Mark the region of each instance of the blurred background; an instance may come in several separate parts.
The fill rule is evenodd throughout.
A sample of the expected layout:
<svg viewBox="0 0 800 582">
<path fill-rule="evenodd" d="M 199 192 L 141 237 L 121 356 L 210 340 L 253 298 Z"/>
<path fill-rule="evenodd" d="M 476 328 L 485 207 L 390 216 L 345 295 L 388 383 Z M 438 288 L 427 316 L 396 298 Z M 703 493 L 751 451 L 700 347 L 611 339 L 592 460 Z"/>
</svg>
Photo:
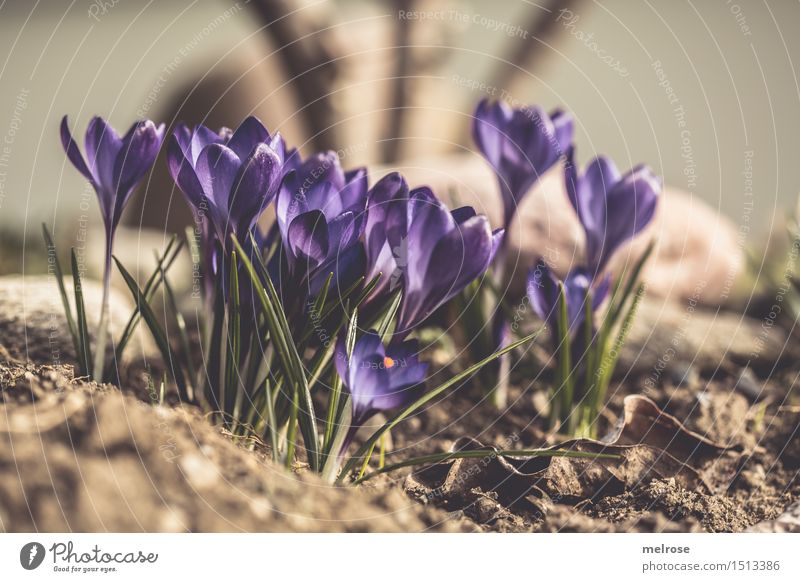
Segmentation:
<svg viewBox="0 0 800 582">
<path fill-rule="evenodd" d="M 208 0 L 201 1 L 87 0 L 40 2 L 7 0 L 0 5 L 0 228 L 4 237 L 38 237 L 41 221 L 58 224 L 63 237 L 100 224 L 96 201 L 81 176 L 67 163 L 58 138 L 58 122 L 67 113 L 74 131 L 81 136 L 91 115 L 102 115 L 123 132 L 137 117 L 232 127 L 252 113 L 307 153 L 317 149 L 339 149 L 345 166 L 381 164 L 408 167 L 454 153 L 473 155 L 469 129 L 474 104 L 484 96 L 570 109 L 577 119 L 578 158 L 583 164 L 599 152 L 613 156 L 622 168 L 646 161 L 671 185 L 703 200 L 730 219 L 749 241 L 762 240 L 794 205 L 800 182 L 800 91 L 794 61 L 800 57 L 800 39 L 791 31 L 800 19 L 800 2 L 644 0 L 480 1 Z M 128 211 L 127 222 L 175 231 L 186 218 L 184 204 L 159 165 Z"/>
</svg>

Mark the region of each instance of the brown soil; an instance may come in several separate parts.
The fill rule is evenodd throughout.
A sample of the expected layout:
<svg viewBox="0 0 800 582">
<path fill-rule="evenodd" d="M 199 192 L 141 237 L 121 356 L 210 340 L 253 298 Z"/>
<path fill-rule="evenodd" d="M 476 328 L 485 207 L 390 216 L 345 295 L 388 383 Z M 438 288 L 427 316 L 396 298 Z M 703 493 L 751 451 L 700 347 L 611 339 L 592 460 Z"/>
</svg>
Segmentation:
<svg viewBox="0 0 800 582">
<path fill-rule="evenodd" d="M 300 469 L 292 475 L 268 461 L 263 447 L 232 439 L 191 407 L 153 405 L 142 385 L 127 374 L 123 390 L 74 379 L 71 365 L 52 366 L 20 362 L 18 346 L 0 347 L 0 530 L 13 531 L 664 531 L 726 531 L 791 529 L 798 520 L 785 510 L 800 498 L 800 408 L 791 396 L 798 367 L 787 362 L 766 381 L 729 361 L 717 368 L 689 368 L 682 359 L 666 370 L 655 385 L 647 385 L 644 372 L 624 378 L 611 396 L 603 426 L 607 432 L 616 424 L 626 395 L 644 393 L 688 429 L 720 445 L 719 453 L 702 467 L 702 487 L 687 487 L 684 479 L 651 474 L 627 484 L 619 481 L 595 488 L 593 495 L 553 494 L 553 488 L 534 486 L 507 464 L 444 464 L 413 472 L 409 468 L 375 478 L 358 487 L 331 487 Z M 501 448 L 534 448 L 556 443 L 541 417 L 547 374 L 535 379 L 533 370 L 517 370 L 508 411 L 498 414 L 475 385 L 467 384 L 440 398 L 392 432 L 388 462 L 428 453 L 447 451 L 464 436 Z M 634 369 L 623 361 L 621 369 Z"/>
</svg>

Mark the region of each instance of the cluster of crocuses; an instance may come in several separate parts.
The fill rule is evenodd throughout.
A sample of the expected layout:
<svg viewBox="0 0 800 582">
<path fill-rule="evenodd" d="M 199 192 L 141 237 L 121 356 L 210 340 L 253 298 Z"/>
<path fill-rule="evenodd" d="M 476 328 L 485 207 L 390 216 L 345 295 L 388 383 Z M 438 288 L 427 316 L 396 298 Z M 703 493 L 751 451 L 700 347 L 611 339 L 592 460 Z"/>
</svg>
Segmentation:
<svg viewBox="0 0 800 582">
<path fill-rule="evenodd" d="M 146 322 L 171 370 L 181 397 L 210 408 L 234 432 L 259 435 L 271 441 L 275 458 L 292 464 L 299 429 L 310 467 L 334 477 L 358 429 L 378 412 L 400 409 L 403 414 L 466 376 L 461 375 L 436 388 L 423 389 L 427 365 L 420 362 L 418 341 L 407 337 L 437 309 L 486 272 L 503 238 L 503 229 L 493 232 L 487 219 L 468 207 L 449 210 L 428 187 L 411 189 L 398 173 L 388 174 L 370 188 L 366 169 L 343 171 L 336 153 L 326 152 L 302 158 L 297 150 L 288 150 L 280 134 L 272 134 L 256 119 L 250 116 L 234 131 L 179 125 L 168 139 L 166 155 L 170 173 L 191 207 L 199 228 L 186 232 L 195 266 L 204 279 L 200 328 L 201 346 L 193 351 L 166 273 L 181 245 L 172 241 L 143 289 L 118 261 L 118 268 L 136 299 L 137 309 L 119 343 L 125 344 L 140 318 Z M 93 118 L 86 133 L 85 159 L 71 134 L 65 116 L 60 135 L 68 158 L 96 189 L 106 227 L 105 289 L 109 286 L 115 230 L 132 191 L 153 165 L 165 138 L 165 129 L 149 121 L 140 121 L 122 138 L 102 118 Z M 103 315 L 96 338 L 94 366 L 83 371 L 98 379 L 112 377 L 104 346 L 107 321 Z M 149 304 L 160 287 L 175 318 L 172 322 L 157 319 Z M 277 216 L 272 227 L 263 233 L 258 219 L 270 205 Z M 328 389 L 327 411 L 318 415 L 315 409 Z M 85 330 L 85 313 L 78 313 L 76 328 Z M 197 351 L 203 354 L 203 368 L 194 367 Z M 79 342 L 78 353 L 89 353 L 88 342 Z"/>
<path fill-rule="evenodd" d="M 609 376 L 608 333 L 631 290 L 628 284 L 598 332 L 594 315 L 609 293 L 608 261 L 617 248 L 647 225 L 653 214 L 660 184 L 648 170 L 639 167 L 622 178 L 608 159 L 598 157 L 581 176 L 573 165 L 572 116 L 559 111 L 549 115 L 537 108 L 512 109 L 503 103 L 483 101 L 475 114 L 474 140 L 497 173 L 505 210 L 503 228 L 493 231 L 487 219 L 468 206 L 450 211 L 427 186 L 411 189 L 399 173 L 389 173 L 370 187 L 366 168 L 344 171 L 336 154 L 327 151 L 304 158 L 254 117 L 247 118 L 235 131 L 179 125 L 168 139 L 166 155 L 170 173 L 192 209 L 198 228 L 186 231 L 193 261 L 203 280 L 199 327 L 200 345 L 193 347 L 166 273 L 184 244 L 173 237 L 143 288 L 119 261 L 115 262 L 138 305 L 121 338 L 113 338 L 117 362 L 140 319 L 148 326 L 175 381 L 179 396 L 212 410 L 233 433 L 267 438 L 276 459 L 291 465 L 301 437 L 309 467 L 333 478 L 347 474 L 363 457 L 367 462 L 379 437 L 426 402 L 529 341 L 533 335 L 509 344 L 509 327 L 498 308 L 492 313 L 493 344 L 481 360 L 437 387 L 423 387 L 428 366 L 420 361 L 418 341 L 408 337 L 443 305 L 481 278 L 494 263 L 494 277 L 501 279 L 507 246 L 506 232 L 522 199 L 544 172 L 566 157 L 566 189 L 586 233 L 586 262 L 559 281 L 541 261 L 531 272 L 528 292 L 535 311 L 553 327 L 559 374 L 554 419 L 573 430 L 573 386 L 581 381 L 584 396 L 597 398 Z M 73 318 L 58 266 L 56 274 L 83 373 L 99 379 L 116 377 L 106 357 L 107 295 L 111 273 L 114 234 L 131 193 L 152 167 L 163 145 L 166 129 L 149 121 L 138 122 L 122 137 L 97 116 L 86 131 L 85 158 L 63 119 L 60 136 L 69 159 L 96 189 L 105 226 L 106 244 L 103 308 L 94 347 L 89 345 L 86 316 L 74 261 L 76 314 Z M 378 412 L 394 411 L 394 417 L 373 434 L 342 467 L 355 434 Z M 168 317 L 158 318 L 149 304 L 161 288 Z M 276 215 L 272 226 L 263 232 L 258 220 L 270 206 Z M 589 364 L 580 364 L 574 356 L 586 354 Z M 196 366 L 196 352 L 203 355 L 203 366 Z M 328 392 L 322 415 L 316 413 Z"/>
<path fill-rule="evenodd" d="M 637 166 L 622 176 L 610 158 L 601 156 L 592 160 L 581 175 L 575 163 L 572 116 L 558 110 L 549 115 L 539 108 L 512 109 L 502 102 L 483 101 L 476 111 L 473 134 L 479 149 L 495 170 L 504 202 L 504 225 L 507 230 L 520 202 L 541 176 L 563 158 L 566 193 L 576 213 L 585 236 L 584 263 L 572 267 L 560 280 L 541 258 L 528 275 L 527 294 L 533 309 L 551 328 L 557 373 L 551 405 L 551 422 L 566 432 L 594 435 L 597 429 L 596 422 L 618 353 L 641 293 L 634 286 L 649 251 L 640 258 L 626 277 L 620 277 L 598 329 L 596 318 L 610 293 L 611 281 L 607 266 L 617 250 L 646 227 L 653 218 L 662 183 L 647 166 Z M 621 317 L 623 321 L 614 341 L 610 340 L 613 328 Z M 494 329 L 504 329 L 502 323 Z"/>
</svg>

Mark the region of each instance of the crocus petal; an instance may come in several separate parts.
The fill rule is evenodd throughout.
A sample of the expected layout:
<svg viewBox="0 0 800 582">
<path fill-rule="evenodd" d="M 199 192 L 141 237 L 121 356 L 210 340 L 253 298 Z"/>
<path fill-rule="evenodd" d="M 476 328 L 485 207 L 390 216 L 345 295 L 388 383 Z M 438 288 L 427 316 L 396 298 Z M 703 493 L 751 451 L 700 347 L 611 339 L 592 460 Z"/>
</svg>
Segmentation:
<svg viewBox="0 0 800 582">
<path fill-rule="evenodd" d="M 295 171 L 284 175 L 283 183 L 278 193 L 276 203 L 276 218 L 281 234 L 285 240 L 289 224 L 300 214 L 307 212 L 309 209 L 305 196 L 300 187 L 299 176 Z"/>
<path fill-rule="evenodd" d="M 414 262 L 409 259 L 409 267 L 406 272 L 405 298 L 402 307 L 398 327 L 401 332 L 413 328 L 429 316 L 433 311 L 460 292 L 472 281 L 485 272 L 489 265 L 493 250 L 493 238 L 486 216 L 475 216 L 457 227 L 440 236 L 430 254 L 430 258 L 423 271 L 419 270 Z"/>
<path fill-rule="evenodd" d="M 558 161 L 567 150 L 572 140 L 573 123 L 570 115 L 558 110 L 549 115 L 539 107 L 527 107 L 512 109 L 501 101 L 493 104 L 484 99 L 478 106 L 473 125 L 473 136 L 477 146 L 485 158 L 492 166 L 498 178 L 504 209 L 504 227 L 509 225 L 520 202 L 539 178 Z"/>
<path fill-rule="evenodd" d="M 321 289 L 330 273 L 334 275 L 331 284 L 331 288 L 341 292 L 351 287 L 364 274 L 366 261 L 363 246 L 360 242 L 329 257 L 327 261 L 319 266 L 311 276 L 308 288 L 310 297 L 316 296 Z"/>
<path fill-rule="evenodd" d="M 473 217 L 477 214 L 473 207 L 469 206 L 464 206 L 456 209 L 451 212 L 453 218 L 456 223 L 460 224 Z"/>
<path fill-rule="evenodd" d="M 269 132 L 260 121 L 256 117 L 250 116 L 244 120 L 231 136 L 226 145 L 243 161 L 247 159 L 252 154 L 254 149 L 260 144 L 268 144 L 271 138 Z"/>
<path fill-rule="evenodd" d="M 123 146 L 117 157 L 114 169 L 114 182 L 116 186 L 115 222 L 118 220 L 122 209 L 125 205 L 135 185 L 153 165 L 160 149 L 165 129 L 164 125 L 157 127 L 152 121 L 146 120 L 135 124 L 123 139 Z"/>
<path fill-rule="evenodd" d="M 357 361 L 365 359 L 374 355 L 379 355 L 382 359 L 385 355 L 385 350 L 379 334 L 375 330 L 370 330 L 361 337 L 354 347 L 352 356 Z"/>
<path fill-rule="evenodd" d="M 427 369 L 427 364 L 420 363 L 418 359 L 418 344 L 412 341 L 393 345 L 385 349 L 377 332 L 370 331 L 356 341 L 352 354 L 347 358 L 344 339 L 341 335 L 335 349 L 335 363 L 336 369 L 350 395 L 353 406 L 353 413 L 350 435 L 373 415 L 378 412 L 394 409 L 410 403 L 420 392 Z"/>
<path fill-rule="evenodd" d="M 107 197 L 106 203 L 111 210 L 113 202 L 110 198 L 116 190 L 116 185 L 114 181 L 114 170 L 117 158 L 123 144 L 115 130 L 100 117 L 95 117 L 90 121 L 85 138 L 85 145 L 88 167 Z"/>
<path fill-rule="evenodd" d="M 69 129 L 67 116 L 65 115 L 62 120 L 60 128 L 60 133 L 62 145 L 69 159 L 77 170 L 88 180 L 94 185 L 95 181 L 93 176 L 88 167 L 83 157 L 77 144 L 73 138 Z"/>
<path fill-rule="evenodd" d="M 350 374 L 352 379 L 349 386 L 353 409 L 353 424 L 363 424 L 376 410 L 376 401 L 380 396 L 382 391 L 389 387 L 388 372 L 384 365 L 384 358 L 376 353 L 363 359 L 351 362 Z"/>
<path fill-rule="evenodd" d="M 205 205 L 207 208 L 207 200 L 202 186 L 190 161 L 185 157 L 183 149 L 180 144 L 180 139 L 175 133 L 170 140 L 167 147 L 167 158 L 169 171 L 173 179 L 181 190 L 186 196 L 193 207 L 193 210 L 198 211 L 203 210 Z"/>
<path fill-rule="evenodd" d="M 533 310 L 541 320 L 547 322 L 552 325 L 557 315 L 556 309 L 559 292 L 557 279 L 547 265 L 540 259 L 534 268 L 529 272 L 527 280 L 527 294 Z"/>
<path fill-rule="evenodd" d="M 654 216 L 661 187 L 660 181 L 648 167 L 638 167 L 633 170 L 614 185 L 609 192 L 607 198 L 607 223 L 605 227 L 605 242 L 598 263 L 598 269 L 602 271 L 613 254 L 619 247 L 642 231 L 651 221 Z"/>
<path fill-rule="evenodd" d="M 473 130 L 473 138 L 486 159 L 495 167 L 499 167 L 503 148 L 505 126 L 512 116 L 512 112 L 509 106 L 503 101 L 492 102 L 487 98 L 480 102 L 474 115 Z"/>
<path fill-rule="evenodd" d="M 611 276 L 610 274 L 606 274 L 596 285 L 593 290 L 593 311 L 598 310 L 608 296 L 610 290 Z"/>
<path fill-rule="evenodd" d="M 282 171 L 278 155 L 265 143 L 261 143 L 254 148 L 251 154 L 242 165 L 232 187 L 229 203 L 229 211 L 234 228 L 238 234 L 242 234 L 250 230 L 254 222 L 266 206 L 271 202 L 275 195 Z"/>
<path fill-rule="evenodd" d="M 564 156 L 572 146 L 574 131 L 574 123 L 573 116 L 566 112 L 560 110 L 556 110 L 551 113 L 551 119 L 554 127 L 557 146 L 558 144 L 557 152 L 559 156 Z"/>
<path fill-rule="evenodd" d="M 242 164 L 234 152 L 225 146 L 212 143 L 204 148 L 198 158 L 196 166 L 196 174 L 205 194 L 211 201 L 211 213 L 221 241 L 227 239 L 226 233 L 233 227 L 231 220 L 227 213 L 232 187 Z"/>
<path fill-rule="evenodd" d="M 575 209 L 586 236 L 586 254 L 588 267 L 595 273 L 603 272 L 613 254 L 621 245 L 635 236 L 652 221 L 661 187 L 660 181 L 649 168 L 638 166 L 622 177 L 612 161 L 600 155 L 588 164 L 584 175 L 580 176 L 574 161 L 574 151 L 570 150 L 565 170 L 565 179 L 568 198 Z"/>
<path fill-rule="evenodd" d="M 328 254 L 328 245 L 329 237 L 327 224 L 323 213 L 317 210 L 313 210 L 296 217 L 288 227 L 286 243 L 294 258 L 308 264 L 310 268 L 315 268 L 323 262 Z"/>
<path fill-rule="evenodd" d="M 198 125 L 194 130 L 192 134 L 189 146 L 189 151 L 187 156 L 191 159 L 192 164 L 196 166 L 201 153 L 209 144 L 222 144 L 227 140 L 222 136 L 214 132 L 210 129 L 202 125 Z"/>
<path fill-rule="evenodd" d="M 357 223 L 355 215 L 351 212 L 345 212 L 345 213 L 328 222 L 329 236 L 329 248 L 331 252 L 336 253 L 349 247 L 356 242 L 360 235 L 360 233 L 357 228 Z"/>
<path fill-rule="evenodd" d="M 345 173 L 345 184 L 338 193 L 341 200 L 342 208 L 346 211 L 351 211 L 359 214 L 364 212 L 366 208 L 368 193 L 368 176 L 365 168 L 360 168 Z"/>
<path fill-rule="evenodd" d="M 406 293 L 413 293 L 421 287 L 427 272 L 431 254 L 437 243 L 443 236 L 456 228 L 456 223 L 446 206 L 437 199 L 433 198 L 429 189 L 419 189 L 412 192 L 409 203 L 408 256 L 406 283 Z"/>
</svg>

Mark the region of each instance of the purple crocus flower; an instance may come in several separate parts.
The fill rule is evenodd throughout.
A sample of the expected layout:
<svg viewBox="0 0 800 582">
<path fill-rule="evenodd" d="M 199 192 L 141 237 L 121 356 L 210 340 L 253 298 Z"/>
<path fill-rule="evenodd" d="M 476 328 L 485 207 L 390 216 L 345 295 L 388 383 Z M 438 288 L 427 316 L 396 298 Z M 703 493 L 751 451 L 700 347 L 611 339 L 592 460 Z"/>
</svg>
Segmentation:
<svg viewBox="0 0 800 582">
<path fill-rule="evenodd" d="M 277 226 L 281 235 L 290 273 L 298 281 L 307 281 L 311 293 L 315 292 L 330 272 L 334 272 L 334 283 L 355 278 L 363 273 L 363 250 L 359 240 L 363 232 L 368 189 L 366 168 L 361 168 L 346 172 L 342 170 L 337 154 L 333 152 L 320 153 L 302 160 L 296 152 L 288 157 L 285 177 L 276 202 Z"/>
<path fill-rule="evenodd" d="M 500 229 L 492 232 L 487 217 L 477 214 L 472 207 L 462 207 L 451 212 L 426 186 L 410 191 L 407 207 L 407 233 L 401 244 L 401 256 L 405 256 L 405 266 L 398 265 L 403 271 L 403 294 L 397 326 L 398 335 L 402 337 L 432 314 L 435 310 L 460 292 L 471 282 L 485 273 L 498 249 L 504 230 Z"/>
<path fill-rule="evenodd" d="M 513 109 L 503 101 L 492 102 L 487 98 L 480 102 L 474 115 L 473 138 L 482 154 L 492 166 L 498 177 L 504 208 L 504 227 L 508 228 L 520 202 L 537 180 L 565 154 L 572 143 L 573 129 L 573 119 L 569 113 L 557 110 L 548 115 L 539 107 L 526 107 Z"/>
<path fill-rule="evenodd" d="M 85 136 L 85 160 L 69 129 L 67 116 L 63 117 L 60 130 L 62 145 L 69 159 L 75 167 L 90 183 L 96 191 L 104 224 L 106 238 L 103 294 L 93 372 L 96 380 L 101 381 L 104 367 L 108 304 L 114 234 L 126 206 L 136 186 L 153 165 L 163 141 L 165 125 L 156 126 L 150 119 L 135 122 L 122 138 L 103 118 L 95 117 L 90 121 Z"/>
<path fill-rule="evenodd" d="M 609 158 L 600 156 L 592 160 L 587 166 L 583 175 L 579 175 L 574 160 L 574 149 L 570 147 L 565 172 L 567 193 L 585 232 L 587 263 L 593 273 L 601 273 L 615 251 L 647 226 L 653 218 L 662 185 L 660 179 L 646 166 L 640 164 L 623 176 Z"/>
<path fill-rule="evenodd" d="M 197 217 L 210 219 L 211 227 L 205 235 L 208 240 L 214 234 L 224 249 L 228 247 L 230 233 L 234 234 L 243 241 L 261 213 L 277 194 L 282 176 L 285 147 L 280 134 L 271 135 L 257 118 L 248 116 L 234 132 L 224 129 L 217 133 L 200 124 L 193 131 L 183 124 L 178 125 L 168 145 L 168 163 L 171 175 L 188 200 Z"/>
<path fill-rule="evenodd" d="M 606 276 L 597 284 L 593 286 L 591 274 L 588 269 L 581 267 L 576 267 L 568 273 L 563 282 L 567 307 L 567 315 L 570 333 L 574 335 L 584 322 L 587 292 L 591 287 L 592 293 L 592 314 L 600 307 L 608 295 L 610 284 L 610 277 Z M 554 275 L 549 267 L 540 259 L 535 266 L 529 273 L 527 281 L 527 295 L 534 312 L 554 330 L 557 326 L 558 317 L 559 279 Z"/>
<path fill-rule="evenodd" d="M 378 413 L 398 408 L 410 403 L 424 391 L 423 381 L 429 364 L 418 362 L 419 345 L 414 339 L 384 347 L 379 334 L 373 329 L 357 340 L 353 348 L 352 354 L 348 358 L 343 335 L 339 339 L 336 346 L 335 361 L 336 368 L 345 388 L 349 392 L 352 404 L 352 416 L 350 426 L 339 454 L 344 454 L 356 433 L 371 417 Z"/>
<path fill-rule="evenodd" d="M 394 172 L 385 176 L 372 187 L 369 194 L 365 229 L 366 271 L 365 281 L 370 281 L 381 274 L 377 285 L 367 300 L 382 296 L 400 286 L 403 279 L 403 270 L 407 265 L 407 246 L 409 189 L 405 179 L 398 173 Z"/>
</svg>

